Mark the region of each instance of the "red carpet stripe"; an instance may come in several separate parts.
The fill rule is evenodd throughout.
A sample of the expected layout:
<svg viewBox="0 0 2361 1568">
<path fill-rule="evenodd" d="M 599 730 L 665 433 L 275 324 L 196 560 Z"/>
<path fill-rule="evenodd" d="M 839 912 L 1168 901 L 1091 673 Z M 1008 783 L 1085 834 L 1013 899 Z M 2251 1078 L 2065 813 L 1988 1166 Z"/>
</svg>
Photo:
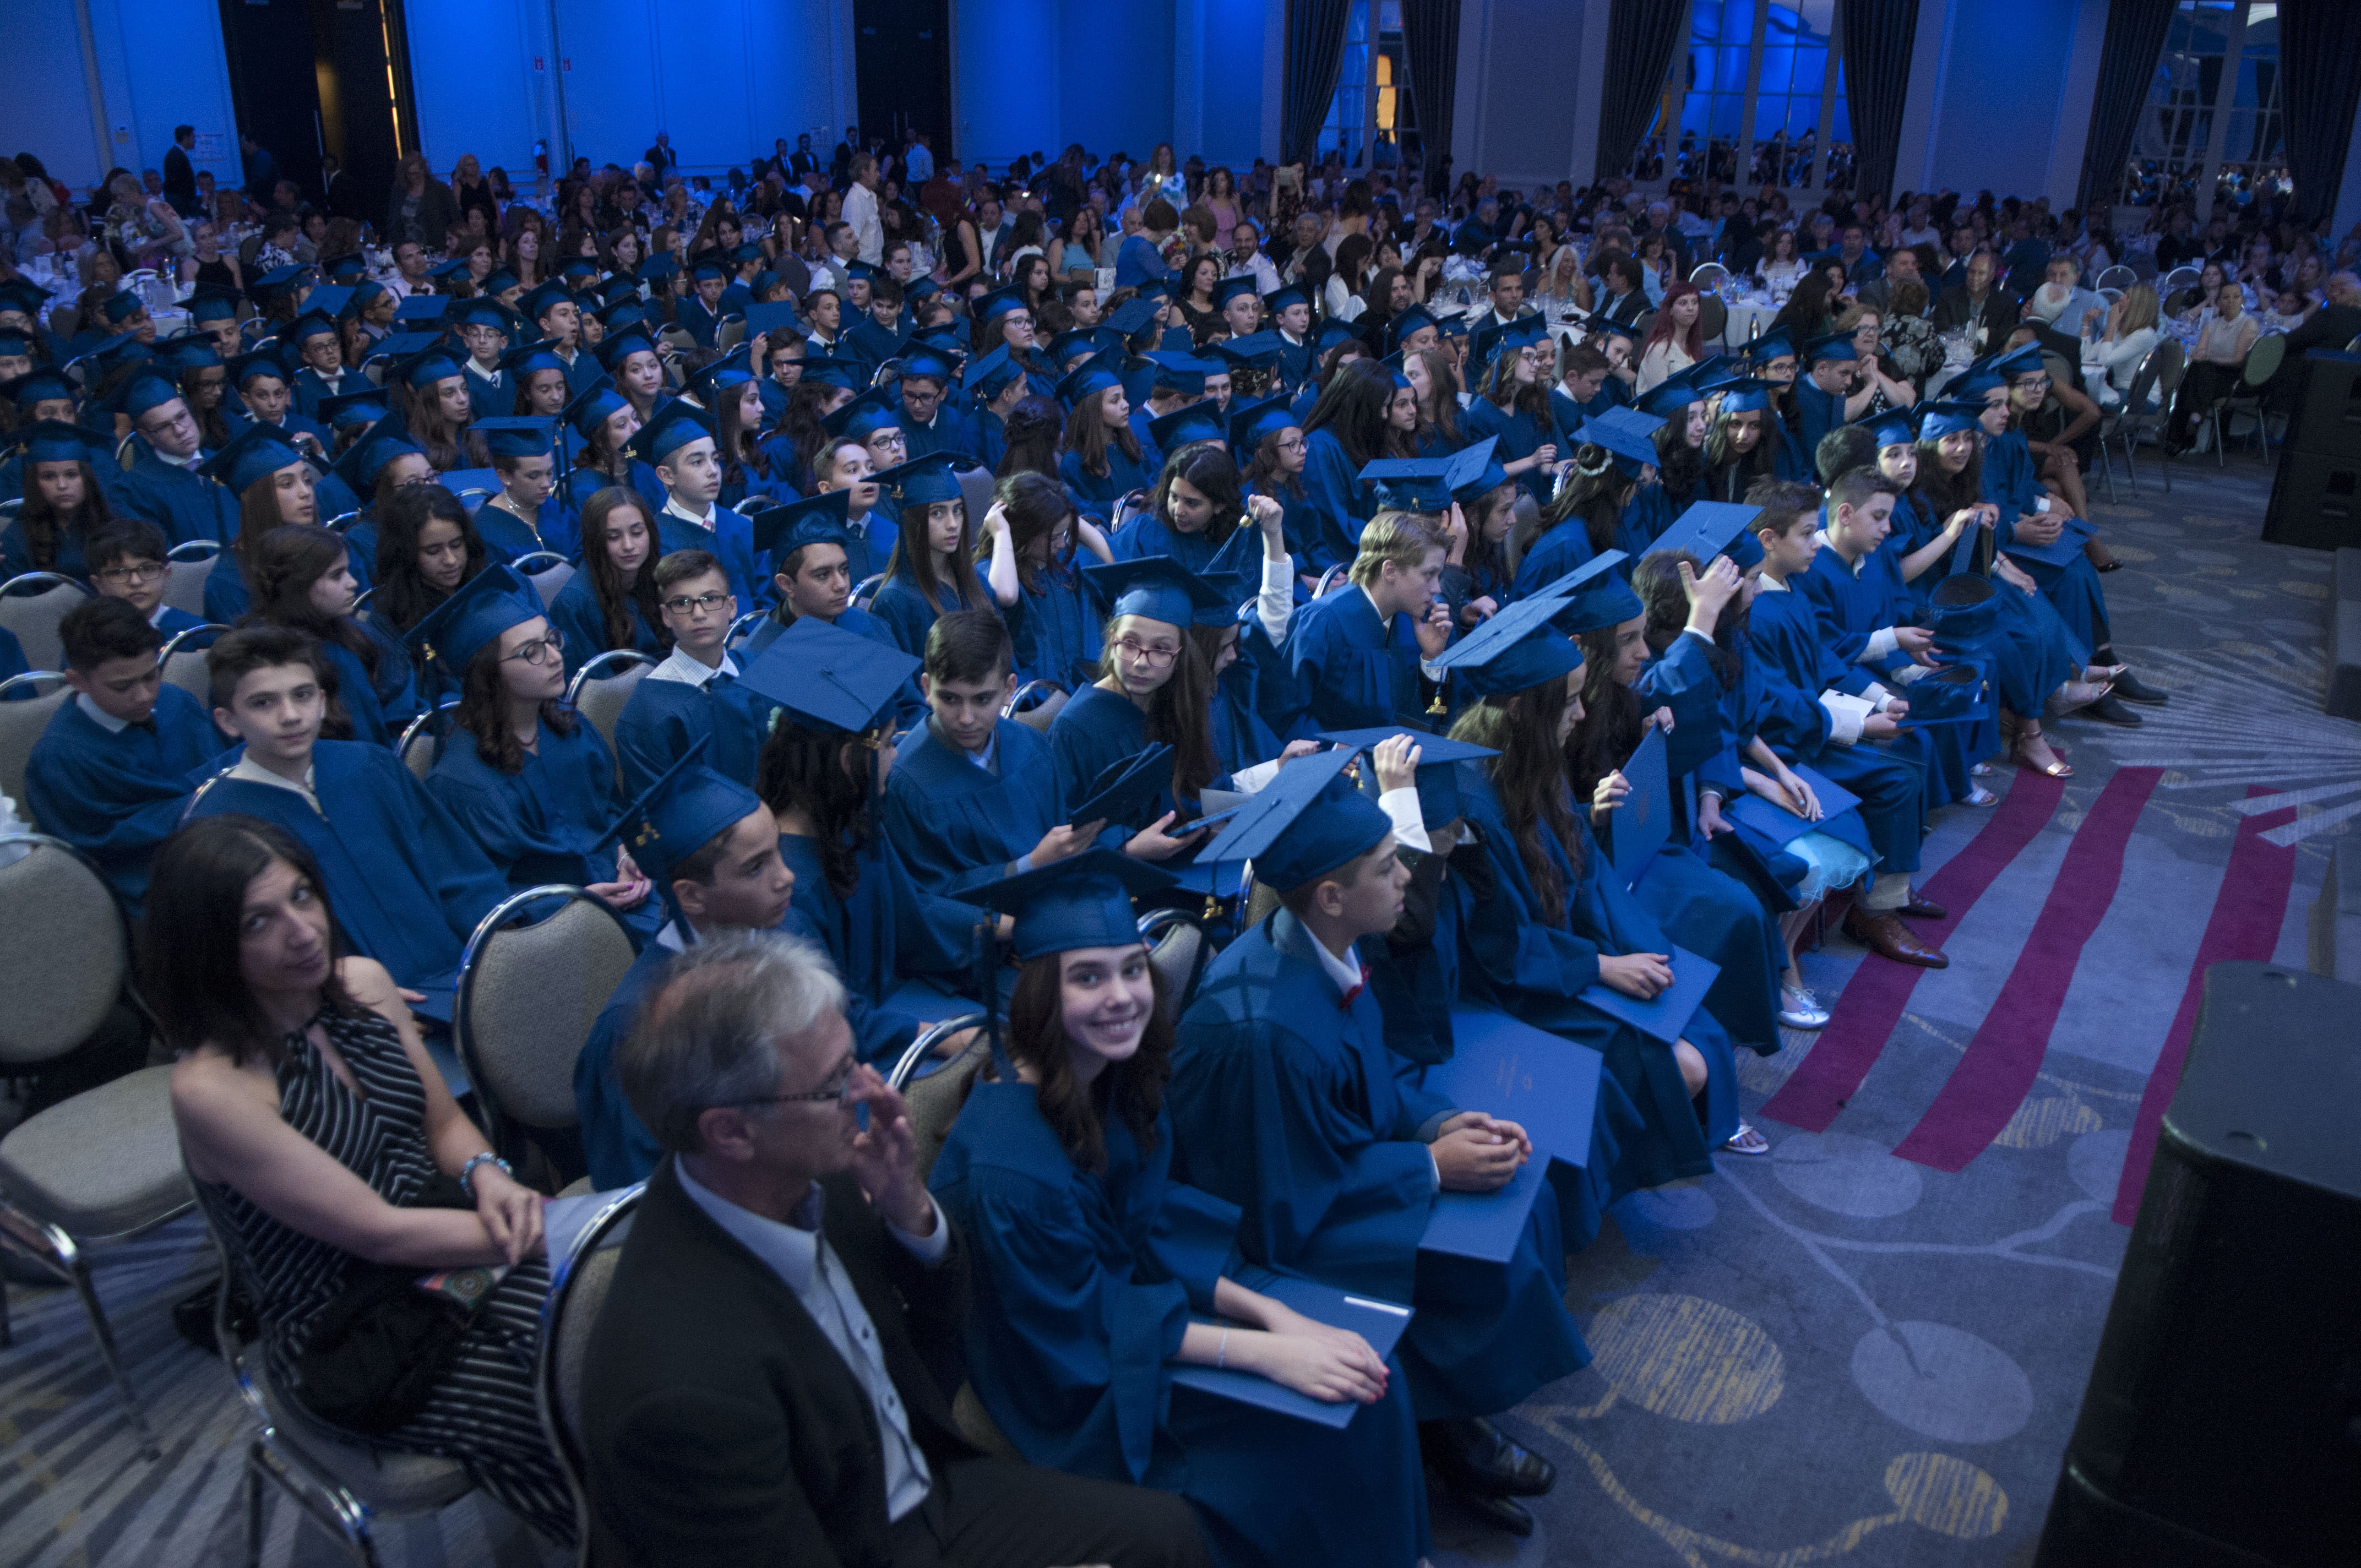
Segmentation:
<svg viewBox="0 0 2361 1568">
<path fill-rule="evenodd" d="M 2082 952 L 2107 911 L 2119 885 L 2128 839 L 2163 770 L 2125 767 L 2114 773 L 2073 836 L 2038 916 L 2000 994 L 1994 999 L 1960 1062 L 1921 1119 L 1894 1152 L 1901 1157 L 1949 1173 L 1962 1169 L 2004 1128 L 2034 1083 Z"/>
<path fill-rule="evenodd" d="M 2295 852 L 2266 842 L 2259 834 L 2294 819 L 2294 809 L 2246 817 L 2240 823 L 2221 888 L 2178 1010 L 2139 1107 L 2113 1212 L 2116 1223 L 2133 1223 L 2158 1136 L 2161 1120 L 2180 1077 L 2202 995 L 2205 970 L 2213 963 L 2236 960 L 2268 961 L 2273 956 L 2292 890 Z M 2248 798 L 2270 793 L 2264 786 L 2249 786 Z"/>
<path fill-rule="evenodd" d="M 1872 956 L 1865 958 L 1831 1010 L 1831 1017 L 1800 1067 L 1762 1109 L 1763 1115 L 1810 1132 L 1825 1131 L 1860 1086 L 1897 1026 L 1923 970 Z M 1973 839 L 1921 885 L 1922 894 L 1949 911 L 1945 922 L 1915 924 L 1923 939 L 1940 948 L 1971 906 L 2048 823 L 2063 794 L 2062 782 L 2019 770 L 2004 799 Z"/>
</svg>

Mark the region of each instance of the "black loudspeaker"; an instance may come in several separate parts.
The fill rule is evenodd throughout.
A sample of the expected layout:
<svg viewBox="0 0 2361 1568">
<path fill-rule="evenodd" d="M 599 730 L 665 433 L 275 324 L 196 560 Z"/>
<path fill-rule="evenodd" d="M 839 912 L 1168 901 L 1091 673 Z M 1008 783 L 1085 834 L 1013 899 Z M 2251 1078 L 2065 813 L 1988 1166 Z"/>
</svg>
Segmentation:
<svg viewBox="0 0 2361 1568">
<path fill-rule="evenodd" d="M 2267 964 L 2245 962 L 2212 966 L 2182 1080 L 2168 1111 L 2081 1412 L 2040 1541 L 2036 1568 L 2345 1568 L 2361 1559 L 2361 987 Z"/>
<path fill-rule="evenodd" d="M 2287 444 L 2361 462 L 2361 354 L 2338 350 L 2312 349 L 2306 354 L 2301 368 L 2302 385 L 2287 433 Z"/>
<path fill-rule="evenodd" d="M 2264 542 L 2323 550 L 2361 545 L 2361 453 L 2341 456 L 2289 443 L 2283 444 L 2261 535 Z"/>
</svg>

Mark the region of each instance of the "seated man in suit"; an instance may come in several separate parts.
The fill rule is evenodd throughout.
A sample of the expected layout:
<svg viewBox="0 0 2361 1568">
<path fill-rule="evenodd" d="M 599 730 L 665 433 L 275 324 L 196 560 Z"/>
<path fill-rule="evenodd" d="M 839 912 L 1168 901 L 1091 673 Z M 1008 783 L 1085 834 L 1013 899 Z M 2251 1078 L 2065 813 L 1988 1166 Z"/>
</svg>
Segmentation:
<svg viewBox="0 0 2361 1568">
<path fill-rule="evenodd" d="M 902 1097 L 857 1059 L 838 981 L 815 946 L 775 936 L 737 933 L 708 938 L 672 961 L 618 1058 L 622 1084 L 641 1119 L 669 1152 L 651 1178 L 588 1348 L 582 1401 L 592 1561 L 602 1564 L 889 1563 L 906 1565 L 1200 1564 L 1208 1561 L 1188 1504 L 1177 1497 L 982 1457 L 956 1431 L 947 1392 L 959 1384 L 968 1264 L 964 1249 L 918 1178 L 913 1128 Z"/>
</svg>

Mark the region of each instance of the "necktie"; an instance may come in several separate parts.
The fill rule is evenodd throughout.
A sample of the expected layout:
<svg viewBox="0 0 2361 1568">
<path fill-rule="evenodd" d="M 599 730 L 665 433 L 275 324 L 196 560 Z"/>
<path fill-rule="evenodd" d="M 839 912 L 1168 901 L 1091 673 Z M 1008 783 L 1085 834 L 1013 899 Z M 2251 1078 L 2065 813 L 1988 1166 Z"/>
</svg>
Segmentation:
<svg viewBox="0 0 2361 1568">
<path fill-rule="evenodd" d="M 1360 981 L 1345 992 L 1338 1003 L 1338 1011 L 1349 1012 L 1355 1002 L 1367 987 L 1371 972 L 1367 964 L 1360 967 Z"/>
</svg>

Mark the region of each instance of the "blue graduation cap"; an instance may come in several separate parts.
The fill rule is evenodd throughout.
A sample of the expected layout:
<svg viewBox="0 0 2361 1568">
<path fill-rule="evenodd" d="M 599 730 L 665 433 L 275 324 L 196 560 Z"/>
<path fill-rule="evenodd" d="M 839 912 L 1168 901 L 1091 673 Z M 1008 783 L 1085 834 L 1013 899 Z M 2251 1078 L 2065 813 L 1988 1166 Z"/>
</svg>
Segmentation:
<svg viewBox="0 0 2361 1568">
<path fill-rule="evenodd" d="M 1773 327 L 1746 345 L 1745 356 L 1752 365 L 1761 367 L 1781 357 L 1793 358 L 1796 356 L 1796 345 L 1794 328 L 1782 325 Z"/>
<path fill-rule="evenodd" d="M 957 366 L 948 355 L 923 344 L 913 344 L 901 353 L 901 378 L 905 380 L 914 378 L 931 379 L 943 383 L 947 388 L 957 377 Z"/>
<path fill-rule="evenodd" d="M 1217 284 L 1213 295 L 1215 311 L 1224 311 L 1230 303 L 1240 298 L 1257 294 L 1258 287 L 1251 273 L 1224 280 Z M 1291 296 L 1298 299 L 1302 298 L 1299 291 L 1283 290 L 1270 297 L 1274 299 Z"/>
<path fill-rule="evenodd" d="M 1241 464 L 1249 463 L 1265 439 L 1300 424 L 1286 396 L 1275 396 L 1257 402 L 1234 407 L 1229 417 L 1229 434 L 1232 447 Z"/>
<path fill-rule="evenodd" d="M 114 411 L 121 413 L 136 421 L 147 412 L 163 404 L 182 397 L 180 389 L 172 380 L 144 367 L 129 378 L 115 392 L 113 403 Z"/>
<path fill-rule="evenodd" d="M 1005 346 L 1000 346 L 974 360 L 966 369 L 961 383 L 963 389 L 972 394 L 981 402 L 989 403 L 997 398 L 1012 381 L 1021 379 L 1025 373 L 1022 367 L 1010 356 Z"/>
<path fill-rule="evenodd" d="M 1971 651 L 1979 650 L 1999 624 L 2004 607 L 1997 589 L 1990 578 L 1972 571 L 1952 573 L 1937 585 L 1930 596 L 1930 609 L 1938 642 L 1949 649 Z M 1907 689 L 1913 715 L 1916 712 L 1918 687 L 1926 684 L 1923 679 Z"/>
<path fill-rule="evenodd" d="M 1693 502 L 1644 553 L 1648 555 L 1684 550 L 1700 564 L 1709 564 L 1717 554 L 1732 553 L 1732 545 L 1741 539 L 1751 538 L 1752 524 L 1763 509 L 1741 504 L 1708 501 Z"/>
<path fill-rule="evenodd" d="M 484 436 L 489 454 L 495 458 L 519 459 L 547 455 L 555 450 L 555 419 L 522 416 L 504 416 L 478 419 L 468 428 Z"/>
<path fill-rule="evenodd" d="M 656 466 L 665 461 L 672 453 L 702 438 L 711 439 L 715 433 L 710 416 L 685 400 L 675 398 L 656 407 L 648 422 L 626 442 L 626 454 L 631 459 Z"/>
<path fill-rule="evenodd" d="M 744 313 L 748 337 L 766 334 L 775 343 L 783 333 L 792 336 L 803 335 L 805 326 L 795 306 L 785 302 L 770 302 L 750 305 Z"/>
<path fill-rule="evenodd" d="M 1839 332 L 1815 338 L 1806 345 L 1801 359 L 1807 366 L 1826 362 L 1856 362 L 1859 357 L 1852 333 Z"/>
<path fill-rule="evenodd" d="M 363 363 L 385 360 L 400 363 L 432 349 L 445 346 L 445 341 L 440 334 L 418 333 L 396 333 L 386 335 L 365 352 Z M 446 358 L 450 351 L 445 349 Z"/>
<path fill-rule="evenodd" d="M 796 619 L 743 673 L 739 685 L 777 704 L 796 723 L 852 735 L 865 734 L 886 721 L 896 697 L 923 662 L 888 644 L 826 624 L 812 616 Z"/>
<path fill-rule="evenodd" d="M 235 320 L 238 299 L 234 292 L 214 286 L 202 286 L 184 302 L 192 322 L 198 323 Z"/>
<path fill-rule="evenodd" d="M 390 408 L 390 400 L 382 389 L 367 387 L 360 390 L 322 400 L 318 407 L 317 418 L 332 429 L 342 430 L 356 425 L 370 425 L 387 417 Z"/>
<path fill-rule="evenodd" d="M 1751 378 L 1738 378 L 1714 383 L 1708 388 L 1708 394 L 1719 396 L 1719 411 L 1726 413 L 1765 411 L 1769 408 L 1771 397 L 1779 388 L 1779 383 Z"/>
<path fill-rule="evenodd" d="M 208 334 L 192 332 L 162 340 L 154 345 L 153 357 L 160 365 L 176 373 L 189 369 L 221 366 L 224 362 Z"/>
<path fill-rule="evenodd" d="M 1314 359 L 1323 358 L 1333 349 L 1344 344 L 1359 342 L 1360 338 L 1352 323 L 1332 319 L 1323 323 L 1312 341 L 1311 346 Z M 1285 339 L 1274 331 L 1271 335 L 1283 345 Z"/>
<path fill-rule="evenodd" d="M 1104 325 L 1126 340 L 1141 332 L 1156 320 L 1160 308 L 1156 301 L 1143 297 L 1134 297 L 1111 312 L 1104 317 Z"/>
<path fill-rule="evenodd" d="M 1664 420 L 1627 406 L 1618 406 L 1588 419 L 1576 433 L 1576 440 L 1595 444 L 1608 451 L 1627 477 L 1638 478 L 1641 466 L 1659 464 L 1660 455 L 1653 442 L 1653 433 L 1666 423 Z"/>
<path fill-rule="evenodd" d="M 455 678 L 464 676 L 478 652 L 515 627 L 546 615 L 546 609 L 533 583 L 507 564 L 492 564 L 464 583 L 406 634 L 407 644 L 425 660 L 438 661 Z"/>
<path fill-rule="evenodd" d="M 751 517 L 752 545 L 758 555 L 768 554 L 776 570 L 786 556 L 812 543 L 833 543 L 848 548 L 851 489 L 823 492 L 767 509 Z"/>
<path fill-rule="evenodd" d="M 1145 356 L 1126 356 L 1121 359 L 1120 371 L 1121 380 L 1131 408 L 1143 410 L 1154 393 L 1157 367 L 1152 359 Z"/>
<path fill-rule="evenodd" d="M 2020 376 L 2041 372 L 2045 367 L 2037 340 L 1984 356 L 1970 368 L 1984 370 L 2009 380 Z"/>
<path fill-rule="evenodd" d="M 1278 364 L 1286 345 L 1283 338 L 1276 331 L 1263 331 L 1245 336 L 1228 339 L 1207 345 L 1206 352 L 1215 356 L 1233 371 L 1268 368 Z"/>
<path fill-rule="evenodd" d="M 602 375 L 568 401 L 560 415 L 587 441 L 615 413 L 631 407 L 629 400 L 614 390 L 611 379 Z"/>
<path fill-rule="evenodd" d="M 95 454 L 108 450 L 113 444 L 107 435 L 68 422 L 45 419 L 16 432 L 14 439 L 22 443 L 26 463 L 90 462 Z"/>
<path fill-rule="evenodd" d="M 520 314 L 537 323 L 551 311 L 560 304 L 572 304 L 576 302 L 573 294 L 561 280 L 552 280 L 544 282 L 526 294 L 519 303 Z"/>
<path fill-rule="evenodd" d="M 344 310 L 340 313 L 358 313 L 371 307 L 379 300 L 391 297 L 390 291 L 373 280 L 363 278 L 350 286 L 350 292 Z"/>
<path fill-rule="evenodd" d="M 1312 301 L 1308 288 L 1299 284 L 1285 285 L 1262 298 L 1263 305 L 1269 317 L 1274 320 L 1285 310 L 1293 305 L 1310 306 Z M 1250 281 L 1247 278 L 1232 281 Z"/>
<path fill-rule="evenodd" d="M 1385 325 L 1385 348 L 1389 353 L 1400 349 L 1414 332 L 1426 327 L 1440 328 L 1440 322 L 1422 305 L 1414 303 L 1409 308 L 1390 318 Z"/>
<path fill-rule="evenodd" d="M 1158 351 L 1145 356 L 1154 365 L 1153 387 L 1158 389 L 1175 391 L 1191 398 L 1202 396 L 1205 376 L 1219 370 L 1219 367 L 1195 358 L 1190 355 Z"/>
<path fill-rule="evenodd" d="M 1094 601 L 1105 607 L 1107 620 L 1134 614 L 1180 629 L 1198 623 L 1201 613 L 1223 612 L 1224 619 L 1235 612 L 1236 601 L 1224 586 L 1212 583 L 1187 569 L 1170 555 L 1150 555 L 1126 561 L 1085 565 L 1082 576 Z"/>
<path fill-rule="evenodd" d="M 1450 467 L 1444 459 L 1386 458 L 1370 461 L 1357 473 L 1358 482 L 1375 487 L 1376 505 L 1380 509 L 1423 513 L 1447 512 L 1452 505 L 1452 491 L 1446 477 Z"/>
<path fill-rule="evenodd" d="M 881 500 L 902 506 L 922 506 L 963 499 L 964 492 L 955 472 L 961 455 L 939 451 L 922 455 L 875 474 L 873 480 L 879 488 Z"/>
<path fill-rule="evenodd" d="M 340 336 L 336 322 L 331 314 L 316 310 L 310 310 L 291 323 L 281 333 L 282 339 L 292 345 L 300 354 L 303 344 L 312 338 L 324 335 L 333 338 Z"/>
<path fill-rule="evenodd" d="M 568 370 L 566 362 L 557 355 L 555 343 L 544 341 L 518 345 L 506 351 L 499 361 L 500 368 L 522 379 L 526 377 L 545 370 L 555 370 L 563 375 Z"/>
<path fill-rule="evenodd" d="M 103 377 L 127 365 L 154 357 L 154 350 L 131 333 L 112 335 L 79 357 L 93 365 Z"/>
<path fill-rule="evenodd" d="M 598 264 L 589 258 L 577 257 L 569 261 L 560 269 L 558 276 L 578 290 L 585 287 L 598 276 Z"/>
<path fill-rule="evenodd" d="M 265 348 L 248 352 L 230 361 L 228 365 L 229 377 L 233 385 L 244 389 L 251 379 L 260 376 L 271 377 L 283 382 L 292 380 L 287 367 L 275 349 Z"/>
<path fill-rule="evenodd" d="M 902 285 L 906 304 L 916 307 L 930 297 L 940 291 L 940 287 L 930 275 L 922 274 L 913 277 Z"/>
<path fill-rule="evenodd" d="M 47 303 L 48 296 L 45 291 L 26 280 L 19 278 L 0 282 L 0 313 L 13 312 L 29 318 L 38 317 Z"/>
<path fill-rule="evenodd" d="M 432 322 L 440 324 L 449 311 L 450 302 L 442 296 L 425 295 L 411 295 L 401 299 L 397 305 L 395 318 L 397 322 Z"/>
<path fill-rule="evenodd" d="M 6 397 L 21 412 L 27 413 L 38 402 L 60 400 L 79 403 L 79 393 L 74 382 L 60 370 L 53 367 L 41 367 L 0 384 L 0 397 Z"/>
<path fill-rule="evenodd" d="M 1119 356 L 1111 350 L 1095 356 L 1066 375 L 1056 389 L 1058 398 L 1071 408 L 1077 406 L 1084 400 L 1123 385 Z"/>
<path fill-rule="evenodd" d="M 1446 459 L 1444 479 L 1454 499 L 1464 505 L 1469 504 L 1509 480 L 1495 454 L 1498 439 L 1496 435 L 1473 444 Z"/>
<path fill-rule="evenodd" d="M 1073 363 L 1096 352 L 1101 345 L 1098 332 L 1091 329 L 1075 328 L 1058 334 L 1049 345 L 1048 356 L 1049 364 L 1061 374 Z"/>
<path fill-rule="evenodd" d="M 705 407 L 718 415 L 726 393 L 754 381 L 757 378 L 745 363 L 743 350 L 739 350 L 692 373 L 687 379 L 687 389 Z"/>
<path fill-rule="evenodd" d="M 1946 400 L 1938 402 L 1923 402 L 1917 406 L 1917 440 L 1934 443 L 1949 434 L 1980 430 L 1983 410 L 1981 404 Z"/>
<path fill-rule="evenodd" d="M 618 374 L 623 362 L 631 353 L 643 351 L 662 356 L 655 338 L 643 323 L 636 323 L 610 331 L 593 350 L 598 362 L 609 375 Z"/>
<path fill-rule="evenodd" d="M 1567 612 L 1569 598 L 1625 558 L 1622 552 L 1606 551 L 1534 594 L 1518 599 L 1478 625 L 1431 663 L 1457 676 L 1463 692 L 1477 696 L 1522 692 L 1580 666 L 1585 656 L 1558 621 Z"/>
<path fill-rule="evenodd" d="M 901 427 L 901 412 L 898 397 L 885 387 L 873 387 L 827 415 L 821 423 L 829 434 L 840 440 L 865 442 L 877 431 Z"/>
<path fill-rule="evenodd" d="M 1564 609 L 1554 623 L 1569 636 L 1614 627 L 1642 615 L 1644 608 L 1624 576 L 1608 574 L 1594 576 L 1565 599 Z"/>
<path fill-rule="evenodd" d="M 1020 310 L 1030 311 L 1022 286 L 1010 286 L 987 293 L 974 301 L 972 309 L 975 320 L 989 323 L 1003 315 Z"/>
<path fill-rule="evenodd" d="M 1223 434 L 1220 410 L 1209 401 L 1191 404 L 1149 422 L 1148 431 L 1157 449 L 1168 456 L 1181 446 L 1202 441 L 1222 441 Z"/>
<path fill-rule="evenodd" d="M 360 253 L 356 252 L 321 260 L 319 265 L 323 275 L 335 283 L 348 286 L 357 283 L 367 276 L 366 258 Z"/>
<path fill-rule="evenodd" d="M 710 736 L 700 736 L 625 809 L 612 834 L 662 892 L 667 905 L 678 913 L 672 897 L 673 869 L 760 808 L 763 803 L 752 791 L 707 767 L 700 759 L 710 745 Z"/>
<path fill-rule="evenodd" d="M 241 496 L 249 487 L 287 466 L 305 461 L 304 455 L 291 444 L 276 426 L 252 422 L 203 465 L 203 473 Z"/>
<path fill-rule="evenodd" d="M 290 265 L 269 270 L 250 281 L 247 292 L 259 302 L 266 302 L 282 293 L 291 291 L 312 274 L 312 269 L 298 265 Z"/>
<path fill-rule="evenodd" d="M 1986 364 L 1980 362 L 1969 367 L 1946 387 L 1946 394 L 1949 399 L 1971 402 L 1981 408 L 1992 391 L 2006 389 L 2008 383 L 2007 378 Z"/>
<path fill-rule="evenodd" d="M 1636 405 L 1642 411 L 1668 421 L 1679 415 L 1691 405 L 1703 400 L 1706 395 L 1691 374 L 1686 372 L 1667 378 L 1636 399 Z"/>
<path fill-rule="evenodd" d="M 1909 709 L 1901 722 L 1907 726 L 1978 722 L 1988 717 L 1989 710 L 1984 699 L 1984 682 L 1981 667 L 1973 663 L 1959 663 L 1930 672 L 1905 687 Z M 1982 577 L 1970 577 L 1969 581 L 1990 583 Z"/>
<path fill-rule="evenodd" d="M 395 367 L 395 376 L 412 389 L 423 390 L 443 380 L 460 377 L 463 373 L 460 357 L 444 339 L 437 337 L 431 344 L 402 359 Z"/>
<path fill-rule="evenodd" d="M 33 341 L 28 334 L 13 329 L 0 330 L 0 357 L 30 357 L 33 352 Z"/>
<path fill-rule="evenodd" d="M 1892 445 L 1909 445 L 1915 444 L 1916 437 L 1915 419 L 1911 409 L 1888 410 L 1864 423 L 1880 449 Z"/>
<path fill-rule="evenodd" d="M 100 313 L 108 323 L 118 326 L 146 308 L 144 300 L 134 291 L 126 288 L 104 300 L 100 306 Z"/>
<path fill-rule="evenodd" d="M 677 251 L 667 251 L 648 258 L 637 270 L 641 280 L 657 287 L 659 291 L 672 280 L 679 276 L 682 269 L 681 258 Z"/>
<path fill-rule="evenodd" d="M 1252 859 L 1258 882 L 1284 892 L 1305 885 L 1353 861 L 1392 837 L 1392 822 L 1373 800 L 1341 775 L 1358 753 L 1341 748 L 1290 762 L 1238 814 L 1213 842 L 1199 852 L 1199 863 L 1219 864 Z"/>
<path fill-rule="evenodd" d="M 1519 317 L 1507 322 L 1497 322 L 1474 332 L 1470 339 L 1470 357 L 1478 365 L 1488 366 L 1501 354 L 1521 349 L 1528 345 L 1539 342 L 1546 334 L 1540 315 Z"/>
<path fill-rule="evenodd" d="M 387 428 L 392 422 L 389 416 L 362 435 L 334 466 L 334 470 L 357 495 L 366 497 L 373 488 L 379 476 L 387 465 L 404 455 L 423 455 L 423 448 Z"/>
<path fill-rule="evenodd" d="M 1134 947 L 1141 943 L 1132 900 L 1172 887 L 1177 880 L 1156 866 L 1106 849 L 1093 850 L 957 894 L 961 899 L 1014 917 L 1013 948 L 1019 960 L 1088 948 Z"/>
<path fill-rule="evenodd" d="M 1422 823 L 1438 828 L 1465 815 L 1457 784 L 1457 764 L 1498 756 L 1497 751 L 1443 735 L 1421 733 L 1411 735 L 1420 753 L 1415 774 Z M 1373 753 L 1378 745 L 1408 731 L 1398 726 L 1336 731 L 1321 731 L 1317 739 L 1356 751 Z"/>
<path fill-rule="evenodd" d="M 847 391 L 860 391 L 865 387 L 868 378 L 865 368 L 842 359 L 822 355 L 815 355 L 805 357 L 800 376 L 801 380 L 840 388 Z"/>
</svg>

